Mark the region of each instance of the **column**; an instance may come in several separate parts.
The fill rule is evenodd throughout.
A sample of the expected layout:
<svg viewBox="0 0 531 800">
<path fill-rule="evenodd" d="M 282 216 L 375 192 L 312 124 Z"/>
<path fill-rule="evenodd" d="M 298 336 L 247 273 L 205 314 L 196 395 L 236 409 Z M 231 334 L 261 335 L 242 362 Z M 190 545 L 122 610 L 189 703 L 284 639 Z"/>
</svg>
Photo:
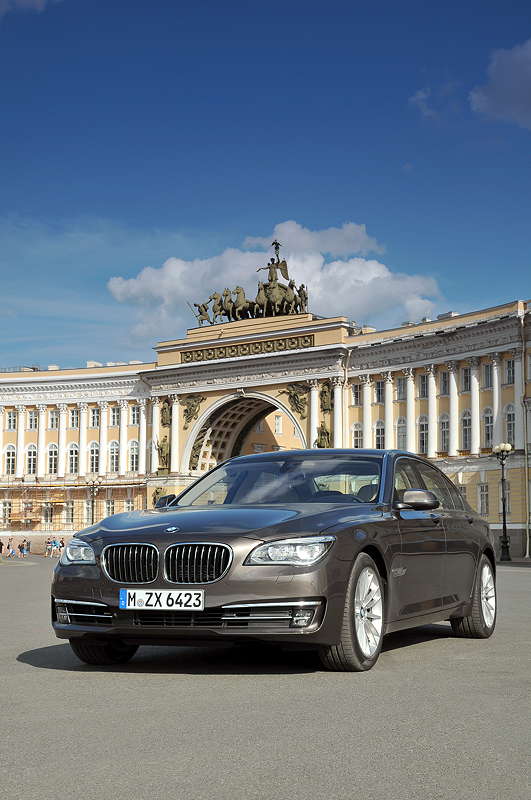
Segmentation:
<svg viewBox="0 0 531 800">
<path fill-rule="evenodd" d="M 524 413 L 522 401 L 522 383 L 523 379 L 522 360 L 522 352 L 514 350 L 511 354 L 514 360 L 514 397 L 515 419 L 515 449 L 520 450 L 524 449 Z"/>
<path fill-rule="evenodd" d="M 127 453 L 128 437 L 127 433 L 128 429 L 128 418 L 129 404 L 127 400 L 119 400 L 120 412 L 119 435 L 119 474 L 124 476 L 127 471 Z"/>
<path fill-rule="evenodd" d="M 384 440 L 386 449 L 392 449 L 395 447 L 394 424 L 393 401 L 393 375 L 390 371 L 385 374 L 384 395 Z"/>
<path fill-rule="evenodd" d="M 58 404 L 59 414 L 58 450 L 58 469 L 57 473 L 58 477 L 64 477 L 66 469 L 66 436 L 67 414 L 68 408 L 66 404 Z"/>
<path fill-rule="evenodd" d="M 479 374 L 479 358 L 473 356 L 468 362 L 471 368 L 471 446 L 470 455 L 480 455 L 480 397 Z"/>
<path fill-rule="evenodd" d="M 319 407 L 318 386 L 318 380 L 309 380 L 310 390 L 310 439 L 308 443 L 308 447 L 313 448 L 316 446 L 318 423 L 318 411 Z"/>
<path fill-rule="evenodd" d="M 105 400 L 98 403 L 100 410 L 100 426 L 99 449 L 99 474 L 105 476 L 107 472 L 108 451 L 108 404 Z"/>
<path fill-rule="evenodd" d="M 416 453 L 417 449 L 416 444 L 415 400 L 415 381 L 414 370 L 411 368 L 407 368 L 403 371 L 406 378 L 406 445 L 408 452 Z"/>
<path fill-rule="evenodd" d="M 500 374 L 502 359 L 500 353 L 492 353 L 492 400 L 493 422 L 493 445 L 500 444 L 503 440 L 502 410 L 501 407 L 501 383 Z"/>
<path fill-rule="evenodd" d="M 340 448 L 343 446 L 342 427 L 343 412 L 342 403 L 343 396 L 342 385 L 342 379 L 338 377 L 332 378 L 333 392 L 333 448 Z"/>
<path fill-rule="evenodd" d="M 5 464 L 3 452 L 4 429 L 5 423 L 4 414 L 5 410 L 4 406 L 0 406 L 0 457 L 2 460 L 0 464 L 0 476 L 4 474 L 5 470 Z"/>
<path fill-rule="evenodd" d="M 373 447 L 372 424 L 372 390 L 371 375 L 363 375 L 362 380 L 362 430 L 363 448 L 367 448 L 369 449 Z"/>
<path fill-rule="evenodd" d="M 87 465 L 87 436 L 88 414 L 88 404 L 84 402 L 77 403 L 80 411 L 79 434 L 79 458 L 78 475 L 83 478 L 86 475 Z"/>
<path fill-rule="evenodd" d="M 37 405 L 38 415 L 38 421 L 37 464 L 37 478 L 43 478 L 46 473 L 46 454 L 45 450 L 46 444 L 46 422 L 47 406 L 42 404 Z"/>
<path fill-rule="evenodd" d="M 158 468 L 158 450 L 157 448 L 159 432 L 160 412 L 160 402 L 159 398 L 152 398 L 152 424 L 151 447 L 151 473 L 156 473 Z"/>
<path fill-rule="evenodd" d="M 435 458 L 437 449 L 437 414 L 436 391 L 436 366 L 432 364 L 427 366 L 428 394 L 428 449 L 427 454 L 428 458 Z"/>
<path fill-rule="evenodd" d="M 448 363 L 449 379 L 449 447 L 448 456 L 457 456 L 458 452 L 459 436 L 459 423 L 457 373 L 458 368 L 457 363 L 452 361 Z"/>
<path fill-rule="evenodd" d="M 16 407 L 18 413 L 17 424 L 17 435 L 16 470 L 15 477 L 19 478 L 23 478 L 25 464 L 24 461 L 24 445 L 25 423 L 25 416 L 26 408 L 24 405 L 20 405 Z"/>
<path fill-rule="evenodd" d="M 146 431 L 147 426 L 146 423 L 146 398 L 139 398 L 137 401 L 140 416 L 139 421 L 139 474 L 144 475 L 146 472 L 146 444 L 147 440 Z"/>
<path fill-rule="evenodd" d="M 180 463 L 179 450 L 180 446 L 179 437 L 180 415 L 179 396 L 173 393 L 170 398 L 172 404 L 171 407 L 171 424 L 170 437 L 171 441 L 170 450 L 170 473 L 180 473 Z"/>
</svg>

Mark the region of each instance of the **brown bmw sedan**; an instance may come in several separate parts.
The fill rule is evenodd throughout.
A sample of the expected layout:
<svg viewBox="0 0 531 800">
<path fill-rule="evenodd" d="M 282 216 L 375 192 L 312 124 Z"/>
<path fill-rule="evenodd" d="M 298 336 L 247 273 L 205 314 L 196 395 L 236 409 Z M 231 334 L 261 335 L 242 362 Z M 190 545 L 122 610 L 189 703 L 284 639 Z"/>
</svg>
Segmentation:
<svg viewBox="0 0 531 800">
<path fill-rule="evenodd" d="M 128 661 L 140 645 L 177 645 L 228 640 L 255 640 L 316 646 L 326 667 L 335 670 L 368 670 L 377 662 L 385 633 L 440 620 L 449 620 L 456 635 L 483 639 L 492 635 L 496 620 L 495 561 L 486 523 L 469 508 L 456 487 L 432 464 L 407 452 L 372 450 L 327 450 L 266 453 L 235 458 L 212 470 L 160 510 L 116 514 L 81 532 L 68 544 L 54 573 L 51 608 L 55 635 L 68 639 L 75 654 L 87 664 L 110 664 Z"/>
</svg>

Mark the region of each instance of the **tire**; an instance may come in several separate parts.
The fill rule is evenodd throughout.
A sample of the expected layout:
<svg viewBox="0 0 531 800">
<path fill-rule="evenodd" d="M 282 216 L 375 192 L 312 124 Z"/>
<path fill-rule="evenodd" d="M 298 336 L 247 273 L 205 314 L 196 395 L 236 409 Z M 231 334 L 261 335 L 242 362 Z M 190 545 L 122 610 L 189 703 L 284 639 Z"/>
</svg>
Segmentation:
<svg viewBox="0 0 531 800">
<path fill-rule="evenodd" d="M 450 619 L 453 631 L 456 636 L 468 638 L 488 638 L 492 635 L 496 624 L 497 604 L 496 587 L 493 568 L 491 562 L 486 556 L 482 555 L 479 563 L 472 596 L 472 606 L 471 615 L 464 617 L 455 617 Z"/>
<path fill-rule="evenodd" d="M 80 641 L 76 639 L 70 639 L 69 644 L 75 655 L 82 661 L 87 664 L 94 665 L 109 665 L 126 663 L 134 656 L 138 648 L 136 645 L 126 645 L 120 641 L 98 642 L 94 642 Z"/>
<path fill-rule="evenodd" d="M 320 660 L 327 669 L 337 671 L 365 671 L 371 669 L 378 659 L 382 646 L 384 626 L 384 583 L 372 558 L 366 553 L 360 553 L 356 559 L 348 583 L 342 623 L 341 636 L 338 644 L 320 648 Z"/>
</svg>

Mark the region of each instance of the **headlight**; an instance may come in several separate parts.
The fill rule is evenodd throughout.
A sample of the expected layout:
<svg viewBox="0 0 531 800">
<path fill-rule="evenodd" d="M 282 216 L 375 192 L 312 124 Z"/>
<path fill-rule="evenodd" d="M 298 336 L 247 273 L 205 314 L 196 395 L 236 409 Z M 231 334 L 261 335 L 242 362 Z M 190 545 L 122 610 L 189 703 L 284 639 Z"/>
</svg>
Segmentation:
<svg viewBox="0 0 531 800">
<path fill-rule="evenodd" d="M 335 540 L 334 536 L 323 536 L 305 537 L 281 540 L 261 545 L 252 551 L 244 563 L 248 565 L 291 565 L 302 566 L 315 564 L 328 552 Z"/>
<path fill-rule="evenodd" d="M 95 564 L 95 555 L 91 546 L 80 540 L 72 539 L 65 547 L 61 556 L 60 561 L 61 564 L 66 565 L 74 563 Z"/>
</svg>

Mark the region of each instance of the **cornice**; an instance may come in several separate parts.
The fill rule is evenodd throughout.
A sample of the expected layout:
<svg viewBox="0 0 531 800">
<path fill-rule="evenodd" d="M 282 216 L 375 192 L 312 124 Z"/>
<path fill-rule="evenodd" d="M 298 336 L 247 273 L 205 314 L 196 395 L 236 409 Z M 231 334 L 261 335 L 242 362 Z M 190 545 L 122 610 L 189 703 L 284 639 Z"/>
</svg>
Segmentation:
<svg viewBox="0 0 531 800">
<path fill-rule="evenodd" d="M 33 404 L 44 402 L 51 404 L 63 401 L 74 403 L 85 401 L 95 401 L 100 399 L 111 400 L 149 395 L 146 385 L 137 377 L 124 379 L 110 378 L 106 380 L 72 380 L 69 384 L 48 382 L 44 383 L 29 383 L 25 381 L 7 386 L 0 384 L 0 403 L 11 405 L 21 402 Z"/>
</svg>

